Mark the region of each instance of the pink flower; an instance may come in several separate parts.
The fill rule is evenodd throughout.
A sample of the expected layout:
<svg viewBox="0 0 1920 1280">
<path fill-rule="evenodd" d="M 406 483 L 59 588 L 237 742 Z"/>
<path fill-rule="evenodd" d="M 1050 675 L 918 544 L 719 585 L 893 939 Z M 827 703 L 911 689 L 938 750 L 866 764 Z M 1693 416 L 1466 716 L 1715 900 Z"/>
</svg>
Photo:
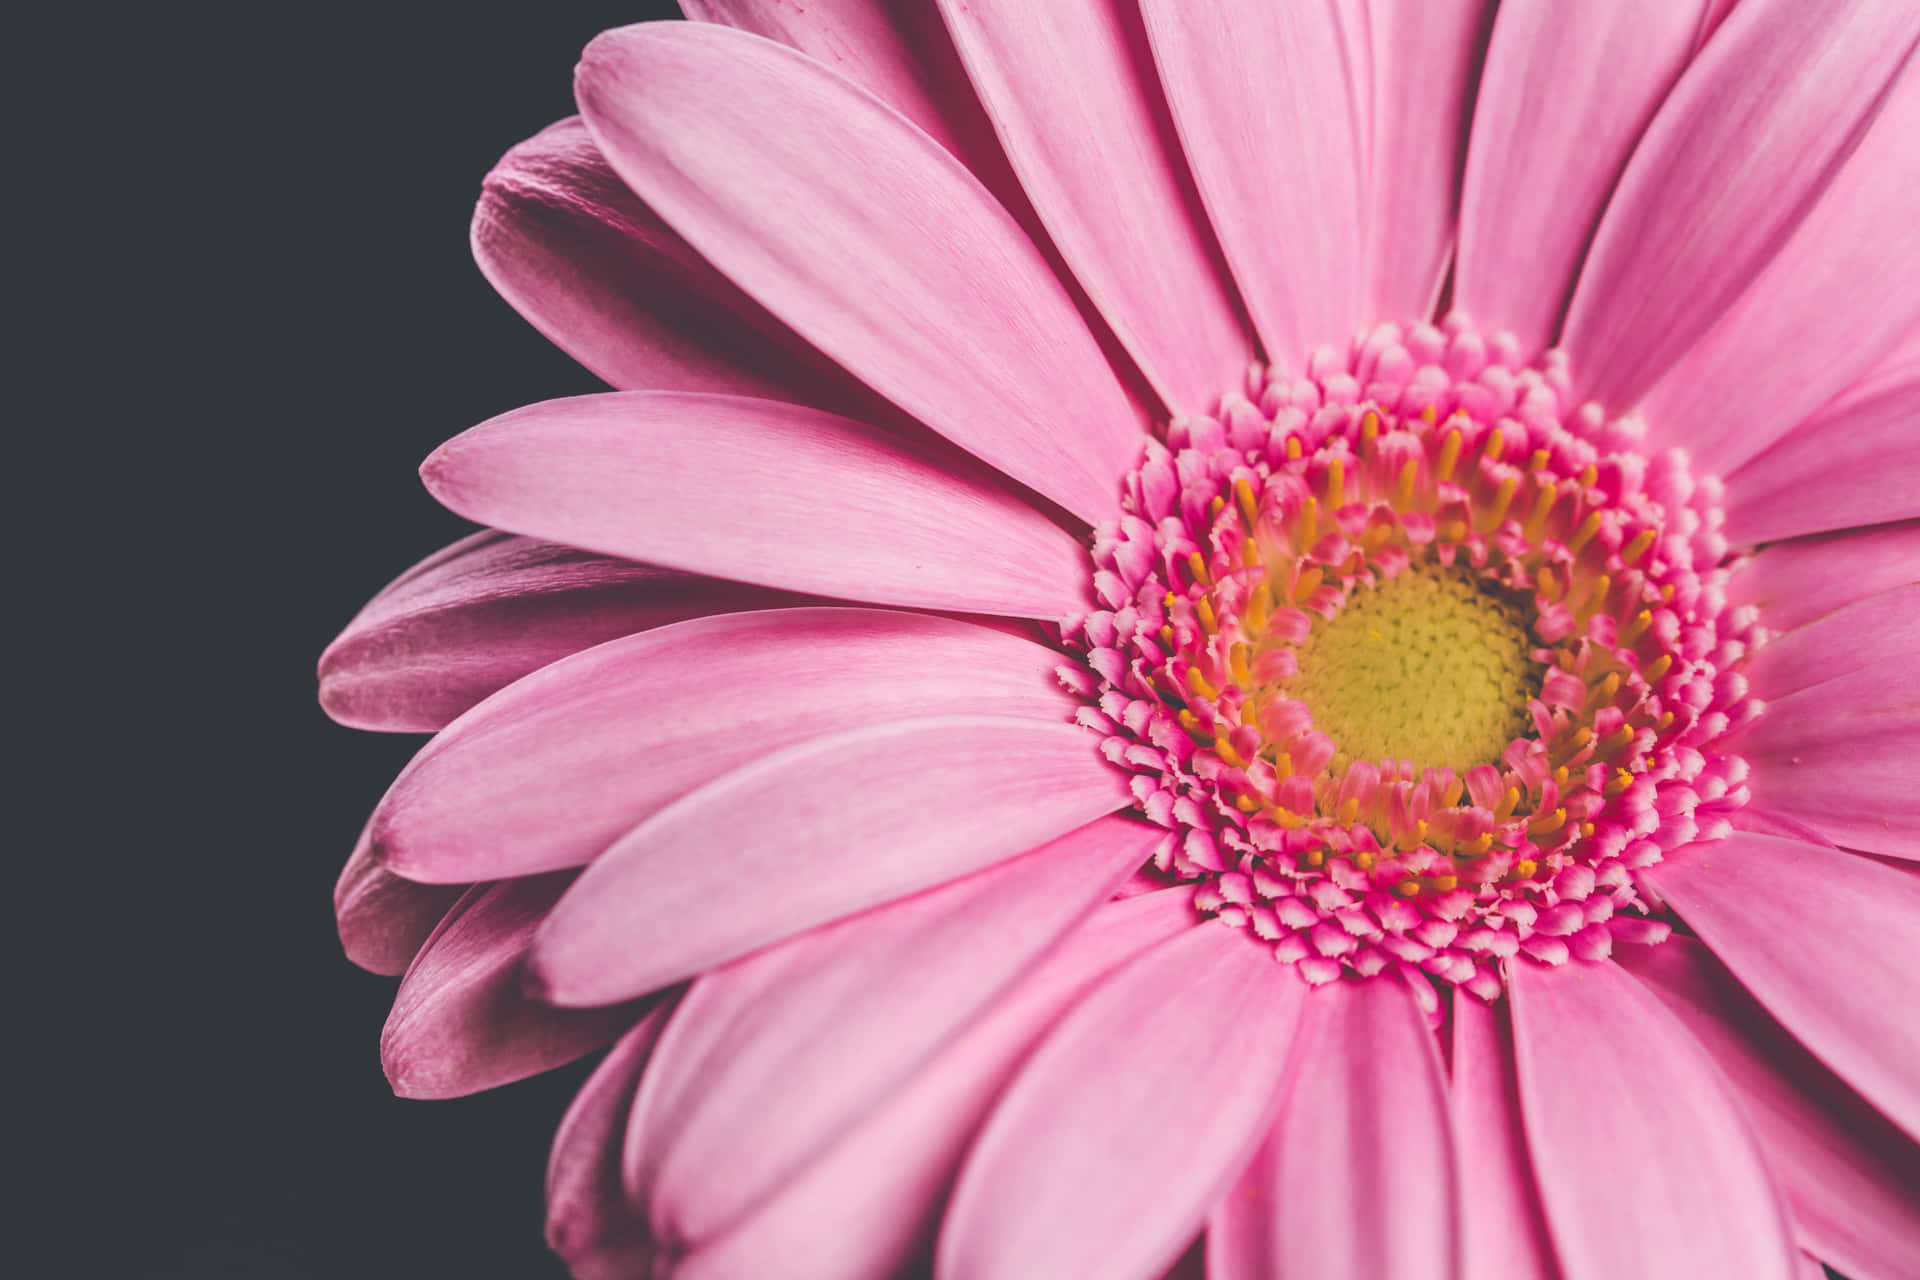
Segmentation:
<svg viewBox="0 0 1920 1280">
<path fill-rule="evenodd" d="M 397 1091 L 443 1097 L 510 1082 L 614 1043 L 560 1128 L 549 1173 L 549 1238 L 581 1277 L 1085 1277 L 1802 1275 L 1824 1260 L 1858 1279 L 1920 1275 L 1920 876 L 1920 425 L 1920 8 L 1893 0 L 1305 5 L 1222 0 L 940 5 L 698 0 L 696 19 L 607 32 L 587 49 L 576 80 L 581 112 L 514 149 L 488 179 L 473 229 L 481 269 L 530 321 L 621 390 L 509 412 L 436 450 L 422 474 L 442 503 L 488 527 L 388 586 L 322 657 L 322 702 L 343 724 L 437 733 L 376 809 L 336 895 L 348 955 L 403 979 L 382 1048 Z"/>
</svg>

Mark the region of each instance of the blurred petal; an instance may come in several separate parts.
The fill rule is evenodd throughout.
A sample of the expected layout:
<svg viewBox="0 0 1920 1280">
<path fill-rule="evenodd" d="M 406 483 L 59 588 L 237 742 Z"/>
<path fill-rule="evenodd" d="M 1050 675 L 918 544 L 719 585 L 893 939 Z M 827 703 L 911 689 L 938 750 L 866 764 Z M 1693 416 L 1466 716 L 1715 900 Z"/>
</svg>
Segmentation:
<svg viewBox="0 0 1920 1280">
<path fill-rule="evenodd" d="M 396 877 L 373 859 L 369 831 L 363 830 L 335 886 L 334 897 L 337 931 L 349 961 L 372 972 L 388 976 L 402 975 L 444 916 L 469 886 L 465 884 L 426 885 Z"/>
</svg>

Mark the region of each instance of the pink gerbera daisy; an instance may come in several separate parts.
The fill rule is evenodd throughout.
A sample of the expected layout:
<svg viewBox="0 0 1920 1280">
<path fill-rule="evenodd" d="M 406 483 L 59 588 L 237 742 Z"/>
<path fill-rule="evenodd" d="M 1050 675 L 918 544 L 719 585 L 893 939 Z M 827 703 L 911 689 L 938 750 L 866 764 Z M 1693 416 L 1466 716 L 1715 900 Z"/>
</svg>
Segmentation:
<svg viewBox="0 0 1920 1280">
<path fill-rule="evenodd" d="M 376 597 L 321 660 L 322 702 L 347 725 L 436 733 L 377 807 L 336 896 L 348 955 L 403 979 L 382 1049 L 399 1092 L 438 1097 L 499 1085 L 614 1044 L 560 1127 L 549 1172 L 549 1239 L 581 1277 L 1415 1277 L 1795 1277 L 1828 1262 L 1859 1280 L 1920 1276 L 1920 1022 L 1909 969 L 1920 950 L 1920 8 L 1902 0 L 920 3 L 687 0 L 696 20 L 613 30 L 589 45 L 576 78 L 580 112 L 513 150 L 487 180 L 473 231 L 481 268 L 523 315 L 620 390 L 519 409 L 449 441 L 422 468 L 434 496 L 488 528 L 413 569 Z"/>
</svg>

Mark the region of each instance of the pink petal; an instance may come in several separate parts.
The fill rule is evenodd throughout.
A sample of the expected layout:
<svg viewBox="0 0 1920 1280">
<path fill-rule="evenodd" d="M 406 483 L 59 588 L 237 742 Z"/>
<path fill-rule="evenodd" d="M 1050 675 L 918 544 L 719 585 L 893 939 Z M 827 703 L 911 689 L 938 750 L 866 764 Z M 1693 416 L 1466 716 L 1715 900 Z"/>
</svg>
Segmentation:
<svg viewBox="0 0 1920 1280">
<path fill-rule="evenodd" d="M 1285 367 L 1300 368 L 1311 348 L 1328 342 L 1343 349 L 1358 327 L 1364 241 L 1366 154 L 1364 86 L 1350 70 L 1365 51 L 1345 45 L 1342 16 L 1329 5 L 1281 5 L 1233 0 L 1144 0 L 1141 7 L 1153 54 L 1196 185 L 1269 359 Z"/>
<path fill-rule="evenodd" d="M 1454 1146 L 1445 1078 L 1433 1033 L 1404 983 L 1385 981 L 1339 981 L 1311 991 L 1281 1106 L 1265 1145 L 1217 1209 L 1208 1229 L 1209 1275 L 1221 1280 L 1261 1280 L 1276 1276 L 1367 1276 L 1410 1280 L 1456 1276 L 1459 1245 Z"/>
<path fill-rule="evenodd" d="M 382 1062 L 395 1093 L 410 1098 L 448 1098 L 492 1088 L 563 1065 L 613 1040 L 637 1015 L 632 1007 L 565 1011 L 532 1001 L 524 994 L 522 966 L 535 931 L 573 877 L 563 874 L 474 887 L 457 903 L 414 961 L 402 981 L 381 1039 Z"/>
<path fill-rule="evenodd" d="M 1713 1062 L 1657 1001 L 1611 962 L 1550 967 L 1519 959 L 1509 969 L 1516 1067 L 1526 1140 L 1561 1269 L 1568 1280 L 1611 1280 L 1631 1276 L 1697 1276 L 1747 1280 L 1790 1280 L 1796 1264 L 1786 1214 L 1754 1136 Z"/>
<path fill-rule="evenodd" d="M 1552 343 L 1599 216 L 1633 148 L 1695 50 L 1703 5 L 1691 0 L 1505 0 L 1494 22 L 1473 117 L 1461 197 L 1454 299 L 1485 326 L 1514 333 L 1528 352 Z"/>
<path fill-rule="evenodd" d="M 617 1043 L 576 1095 L 556 1133 L 546 1175 L 547 1242 L 579 1280 L 622 1280 L 649 1273 L 657 1252 L 639 1214 L 626 1198 L 621 1180 L 621 1141 L 640 1078 L 673 1005 L 669 1002 L 654 1005 Z"/>
<path fill-rule="evenodd" d="M 1920 33 L 1920 8 L 1904 4 L 1742 0 L 1679 80 L 1635 149 L 1600 222 L 1572 299 L 1561 340 L 1571 356 L 1577 392 L 1617 410 L 1636 404 L 1678 357 L 1710 329 L 1796 231 L 1861 138 Z"/>
<path fill-rule="evenodd" d="M 1910 859 L 1920 859 L 1920 789 L 1913 786 L 1914 761 L 1920 758 L 1920 676 L 1911 655 L 1874 662 L 1773 701 L 1753 724 L 1733 737 L 1732 744 L 1753 765 L 1749 784 L 1753 802 L 1814 827 L 1831 840 L 1853 847 Z"/>
<path fill-rule="evenodd" d="M 1653 990 L 1709 1053 L 1734 1086 L 1788 1198 L 1799 1242 L 1857 1280 L 1920 1275 L 1920 1148 L 1861 1101 L 1767 1016 L 1702 944 L 1678 936 L 1662 946 L 1626 948 L 1621 962 Z"/>
<path fill-rule="evenodd" d="M 598 36 L 584 54 L 575 83 L 583 114 L 616 171 L 706 258 L 823 351 L 935 431 L 1091 522 L 1112 515 L 1120 476 L 1138 461 L 1142 424 L 1066 291 L 1015 221 L 961 164 L 895 112 L 812 61 L 771 43 L 709 25 L 664 23 L 625 28 Z"/>
<path fill-rule="evenodd" d="M 1759 606 L 1763 624 L 1778 631 L 1799 627 L 1827 613 L 1875 594 L 1920 580 L 1920 520 L 1803 538 L 1768 546 L 1736 573 L 1728 587 L 1729 600 L 1735 603 Z"/>
<path fill-rule="evenodd" d="M 1467 122 L 1477 114 L 1474 91 L 1495 10 L 1494 0 L 1461 0 L 1448 4 L 1371 5 L 1369 24 L 1372 95 L 1371 177 L 1364 291 L 1368 314 L 1383 320 L 1421 319 L 1432 313 L 1451 254 L 1467 146 Z"/>
<path fill-rule="evenodd" d="M 1920 949 L 1920 879 L 1838 850 L 1738 831 L 1722 842 L 1692 847 L 1640 873 L 1772 1015 L 1831 1069 L 1908 1134 L 1920 1137 L 1920 1020 L 1913 1017 L 1912 964 Z"/>
<path fill-rule="evenodd" d="M 394 876 L 374 860 L 368 831 L 363 830 L 334 888 L 334 904 L 338 934 L 347 957 L 353 963 L 374 973 L 390 976 L 402 975 L 449 909 L 469 887 L 465 884 L 427 885 Z"/>
<path fill-rule="evenodd" d="M 1803 425 L 1734 472 L 1728 479 L 1728 536 L 1745 543 L 1904 519 L 1920 514 L 1920 329 L 1915 337 L 1861 382 L 1828 404 Z"/>
<path fill-rule="evenodd" d="M 401 875 L 436 880 L 488 879 L 584 864 L 644 819 L 691 790 L 787 746 L 829 733 L 911 717 L 972 711 L 1063 724 L 1074 702 L 1054 681 L 1055 651 L 972 622 L 881 610 L 820 608 L 723 615 L 680 623 L 605 644 L 537 672 L 478 706 L 426 746 L 393 783 L 370 822 L 376 855 Z"/>
<path fill-rule="evenodd" d="M 553 912 L 537 943 L 531 966 L 548 999 L 571 1005 L 609 1003 L 653 990 L 815 926 L 932 887 L 1024 852 L 1130 803 L 1123 775 L 1101 759 L 1092 736 L 1076 727 L 1003 717 L 955 716 L 902 721 L 821 737 L 764 757 L 682 798 L 643 822 L 592 865 Z"/>
<path fill-rule="evenodd" d="M 1909 70 L 1897 78 L 1882 110 L 1819 201 L 1769 265 L 1707 335 L 1660 379 L 1642 406 L 1653 445 L 1683 445 L 1699 470 L 1725 475 L 1755 456 L 1857 381 L 1904 336 L 1920 329 L 1920 102 L 1920 71 Z"/>
<path fill-rule="evenodd" d="M 692 617 L 791 603 L 795 596 L 614 559 L 487 529 L 459 541 L 409 570 L 374 597 L 328 648 L 319 662 L 320 701 L 330 717 L 351 727 L 397 732 L 436 732 L 480 700 L 535 669 L 609 639 Z"/>
<path fill-rule="evenodd" d="M 628 1184 L 662 1239 L 678 1243 L 711 1240 L 871 1110 L 1150 856 L 1161 829 L 1119 817 L 1099 820 L 1029 853 L 927 892 L 806 933 L 697 979 L 662 1043 L 627 1134 Z"/>
<path fill-rule="evenodd" d="M 1148 946 L 1190 930 L 1196 921 L 1188 888 L 1148 893 L 1100 907 L 1005 998 L 918 1072 L 913 1080 L 849 1129 L 843 1138 L 750 1212 L 738 1226 L 679 1261 L 676 1280 L 735 1280 L 743 1276 L 776 1276 L 786 1280 L 897 1280 L 930 1253 L 941 1207 L 970 1141 L 1031 1048 L 1107 973 Z"/>
<path fill-rule="evenodd" d="M 1463 1280 L 1550 1280 L 1558 1274 L 1526 1147 L 1512 1053 L 1512 1034 L 1506 1001 L 1492 1007 L 1456 994 L 1452 1004 L 1452 1096 L 1455 1103 L 1464 1195 L 1462 1199 Z M 1655 948 L 1624 948 L 1636 952 Z"/>
<path fill-rule="evenodd" d="M 1209 921 L 1139 956 L 1085 999 L 1043 1043 L 1004 1095 L 969 1154 L 945 1216 L 936 1263 L 940 1275 L 974 1277 L 1154 1276 L 1183 1252 L 1211 1206 L 1263 1135 L 1278 1100 L 1277 1087 L 1306 990 L 1291 967 L 1275 963 L 1270 950 L 1246 934 Z"/>
<path fill-rule="evenodd" d="M 1174 137 L 1137 16 L 1113 0 L 1085 4 L 980 6 L 946 0 L 941 7 L 968 74 L 986 106 L 1015 169 L 1063 257 L 1164 401 L 1178 410 L 1208 412 L 1226 390 L 1242 387 L 1254 348 Z"/>
<path fill-rule="evenodd" d="M 556 123 L 508 152 L 485 179 L 471 230 L 474 258 L 491 284 L 525 318 L 579 362 L 617 388 L 676 390 L 761 396 L 854 413 L 875 397 L 711 267 L 633 194 L 609 167 L 577 116 Z"/>
<path fill-rule="evenodd" d="M 1025 501 L 974 468 L 953 466 L 876 428 L 811 409 L 763 400 L 678 393 L 610 393 L 535 404 L 492 419 L 440 446 L 421 467 L 426 486 L 442 504 L 478 522 L 642 562 L 770 586 L 876 603 L 1049 618 L 1083 607 L 1088 577 L 1084 547 Z"/>
<path fill-rule="evenodd" d="M 1746 665 L 1745 672 L 1752 692 L 1767 702 L 1869 666 L 1899 660 L 1920 660 L 1920 585 L 1909 585 L 1866 598 L 1835 611 L 1807 625 L 1770 639 Z"/>
</svg>

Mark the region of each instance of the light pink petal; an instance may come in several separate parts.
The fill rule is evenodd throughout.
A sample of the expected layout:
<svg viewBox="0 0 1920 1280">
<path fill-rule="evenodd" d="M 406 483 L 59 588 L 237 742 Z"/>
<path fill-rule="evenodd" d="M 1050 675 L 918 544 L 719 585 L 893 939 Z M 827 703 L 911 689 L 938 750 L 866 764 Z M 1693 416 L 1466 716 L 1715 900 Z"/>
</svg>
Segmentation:
<svg viewBox="0 0 1920 1280">
<path fill-rule="evenodd" d="M 1738 831 L 1724 841 L 1690 848 L 1641 873 L 1761 1004 L 1832 1070 L 1909 1134 L 1920 1138 L 1920 1018 L 1915 1017 L 1912 968 L 1920 949 L 1920 879 L 1838 850 Z"/>
<path fill-rule="evenodd" d="M 1823 408 L 1806 423 L 1728 476 L 1727 536 L 1739 542 L 1749 543 L 1912 518 L 1920 513 L 1920 339 L 1905 345 L 1867 377 Z"/>
<path fill-rule="evenodd" d="M 1763 625 L 1776 630 L 1795 628 L 1846 605 L 1890 589 L 1920 581 L 1920 520 L 1801 538 L 1767 547 L 1736 573 L 1727 591 L 1734 604 L 1750 604 L 1760 608 Z"/>
<path fill-rule="evenodd" d="M 818 608 L 723 615 L 681 623 L 607 643 L 543 669 L 481 704 L 428 744 L 392 784 L 370 823 L 377 857 L 401 874 L 431 880 L 481 880 L 584 864 L 644 819 L 691 790 L 774 751 L 821 735 L 909 717 L 965 712 L 1020 716 L 1056 725 L 1071 719 L 1073 701 L 1054 681 L 1060 655 L 1033 642 L 965 621 L 883 610 Z"/>
<path fill-rule="evenodd" d="M 1693 54 L 1702 16 L 1701 0 L 1504 0 L 1495 19 L 1473 116 L 1462 192 L 1454 301 L 1492 331 L 1512 331 L 1530 353 L 1552 343 L 1600 213 L 1634 146 Z"/>
<path fill-rule="evenodd" d="M 1178 411 L 1207 412 L 1225 391 L 1242 387 L 1255 350 L 1174 137 L 1137 14 L 1117 0 L 1062 5 L 1024 4 L 982 5 L 943 0 L 941 7 L 953 39 L 1027 193 L 1068 265 L 1166 403 Z"/>
<path fill-rule="evenodd" d="M 1651 444 L 1685 446 L 1699 470 L 1725 475 L 1757 455 L 1855 382 L 1908 333 L 1920 331 L 1920 122 L 1920 71 L 1910 67 L 1896 81 L 1883 108 L 1820 200 L 1767 267 L 1712 330 L 1661 378 L 1642 405 Z"/>
<path fill-rule="evenodd" d="M 397 732 L 436 732 L 476 703 L 529 672 L 606 640 L 692 617 L 793 603 L 798 596 L 634 563 L 487 529 L 463 539 L 415 566 L 375 596 L 326 650 L 319 663 L 320 703 L 332 718 L 351 727 Z"/>
<path fill-rule="evenodd" d="M 1474 92 L 1496 7 L 1494 0 L 1459 0 L 1443 4 L 1376 3 L 1369 5 L 1372 103 L 1371 170 L 1367 248 L 1362 295 L 1372 318 L 1402 322 L 1431 315 L 1452 253 L 1470 122 L 1477 115 Z"/>
<path fill-rule="evenodd" d="M 434 929 L 467 888 L 467 884 L 421 884 L 395 876 L 374 860 L 368 831 L 363 830 L 333 890 L 337 930 L 345 953 L 354 964 L 375 973 L 390 976 L 403 974 Z"/>
<path fill-rule="evenodd" d="M 1098 754 L 1093 736 L 1076 727 L 1005 717 L 953 716 L 901 721 L 813 739 L 732 772 L 657 812 L 595 861 L 550 916 L 538 942 L 531 966 L 547 997 L 569 1005 L 608 1003 L 653 990 L 815 926 L 947 882 L 1031 849 L 1130 803 L 1123 776 Z"/>
<path fill-rule="evenodd" d="M 1796 1264 L 1785 1210 L 1761 1151 L 1728 1086 L 1702 1049 L 1656 1000 L 1610 961 L 1549 967 L 1520 959 L 1509 970 L 1517 1079 L 1527 1144 L 1562 1274 L 1569 1280 L 1613 1280 L 1633 1276 L 1711 1277 L 1715 1280 L 1791 1280 Z"/>
<path fill-rule="evenodd" d="M 587 47 L 575 83 L 583 114 L 616 171 L 710 261 L 820 349 L 940 434 L 1091 522 L 1111 516 L 1121 475 L 1138 462 L 1142 423 L 1067 292 L 1013 218 L 958 161 L 880 101 L 785 47 L 713 25 L 661 23 L 606 32 Z"/>
<path fill-rule="evenodd" d="M 1200 195 L 1269 359 L 1284 367 L 1301 368 L 1310 349 L 1325 343 L 1344 349 L 1359 327 L 1366 202 L 1365 49 L 1352 43 L 1358 27 L 1333 5 L 1248 3 L 1244 0 L 1143 0 L 1142 13 L 1175 124 Z"/>
<path fill-rule="evenodd" d="M 474 256 L 484 275 L 516 310 L 565 351 L 616 388 L 678 390 L 762 396 L 855 413 L 875 397 L 832 362 L 814 350 L 696 254 L 627 188 L 606 162 L 577 116 L 556 123 L 508 152 L 485 179 L 471 230 Z"/>
<path fill-rule="evenodd" d="M 1814 622 L 1770 639 L 1744 668 L 1752 693 L 1769 702 L 1865 667 L 1899 659 L 1920 663 L 1920 585 L 1909 585 L 1866 598 L 1828 614 Z"/>
<path fill-rule="evenodd" d="M 973 1024 L 893 1095 L 726 1234 L 680 1260 L 675 1280 L 736 1280 L 743 1276 L 775 1276 L 785 1280 L 892 1280 L 924 1272 L 932 1247 L 940 1209 L 973 1135 L 1031 1049 L 1094 984 L 1129 957 L 1196 924 L 1189 888 L 1174 888 L 1101 906 L 986 1016 Z"/>
<path fill-rule="evenodd" d="M 1462 1199 L 1463 1280 L 1552 1280 L 1558 1273 L 1526 1147 L 1512 1053 L 1512 1033 L 1505 1000 L 1492 1007 L 1457 993 L 1452 1004 L 1451 1094 L 1454 1101 L 1462 1183 L 1467 1190 Z"/>
<path fill-rule="evenodd" d="M 615 1045 L 573 1099 L 556 1133 L 546 1174 L 547 1242 L 579 1280 L 624 1280 L 649 1274 L 656 1252 L 643 1219 L 626 1198 L 621 1179 L 621 1145 L 626 1123 L 642 1074 L 673 1005 L 669 1001 L 653 1006 Z"/>
<path fill-rule="evenodd" d="M 1909 657 L 1879 660 L 1771 702 L 1760 717 L 1731 741 L 1752 765 L 1750 785 L 1753 802 L 1811 826 L 1836 843 L 1903 858 L 1920 859 L 1920 787 L 1914 786 L 1915 761 L 1920 759 L 1920 666 Z"/>
<path fill-rule="evenodd" d="M 1310 992 L 1281 1107 L 1266 1143 L 1216 1210 L 1208 1229 L 1208 1274 L 1216 1280 L 1258 1280 L 1288 1276 L 1362 1276 L 1414 1280 L 1456 1277 L 1459 1263 L 1459 1196 L 1447 1089 L 1435 1035 L 1403 982 L 1339 981 Z"/>
<path fill-rule="evenodd" d="M 1051 618 L 1084 606 L 1087 556 L 1078 541 L 1006 487 L 973 468 L 920 451 L 877 428 L 804 407 L 763 400 L 682 393 L 610 393 L 538 403 L 497 417 L 441 445 L 421 467 L 426 486 L 442 504 L 478 522 L 615 556 L 769 586 L 883 604 Z"/>
<path fill-rule="evenodd" d="M 1891 0 L 1742 0 L 1678 81 L 1636 148 L 1600 221 L 1571 301 L 1561 341 L 1571 356 L 1577 391 L 1618 411 L 1636 404 L 1677 359 L 1709 330 L 1794 234 L 1866 131 L 1920 32 L 1920 7 Z"/>
<path fill-rule="evenodd" d="M 633 1115 L 628 1137 L 628 1185 L 662 1238 L 677 1244 L 714 1238 L 872 1109 L 1149 857 L 1162 832 L 1155 826 L 1116 817 L 1097 821 L 1020 857 L 935 889 L 801 935 L 705 975 L 695 982 L 661 1047 Z"/>
<path fill-rule="evenodd" d="M 1143 954 L 1115 973 L 1059 1024 L 1008 1089 L 967 1157 L 942 1226 L 935 1273 L 943 1277 L 1153 1277 L 1178 1257 L 1267 1128 L 1306 990 L 1291 966 L 1274 962 L 1270 949 L 1246 934 L 1209 921 Z"/>
<path fill-rule="evenodd" d="M 1706 1049 L 1736 1089 L 1788 1200 L 1799 1242 L 1856 1280 L 1891 1280 L 1920 1275 L 1920 1147 L 1866 1105 L 1768 1017 L 1701 943 L 1677 936 L 1661 946 L 1626 948 L 1620 961 L 1651 988 Z"/>
<path fill-rule="evenodd" d="M 457 903 L 411 965 L 401 983 L 381 1038 L 382 1063 L 395 1093 L 411 1098 L 446 1098 L 492 1088 L 560 1066 L 612 1041 L 638 1015 L 633 1007 L 565 1011 L 536 1002 L 524 993 L 523 964 L 536 929 L 573 878 L 563 874 L 474 887 Z"/>
</svg>

